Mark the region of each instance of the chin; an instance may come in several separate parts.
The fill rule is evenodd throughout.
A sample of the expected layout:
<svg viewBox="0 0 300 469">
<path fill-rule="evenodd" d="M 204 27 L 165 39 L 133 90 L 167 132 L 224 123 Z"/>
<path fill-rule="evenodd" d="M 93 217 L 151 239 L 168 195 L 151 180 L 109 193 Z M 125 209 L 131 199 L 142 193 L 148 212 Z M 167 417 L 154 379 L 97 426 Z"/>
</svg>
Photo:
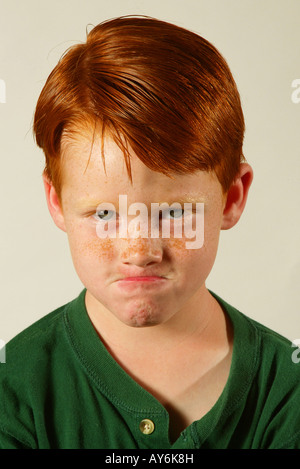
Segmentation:
<svg viewBox="0 0 300 469">
<path fill-rule="evenodd" d="M 136 328 L 145 327 L 149 327 L 154 326 L 160 324 L 164 322 L 156 307 L 148 303 L 143 303 L 131 308 L 129 312 L 127 312 L 126 317 L 123 317 L 123 321 L 128 325 L 132 327 L 138 327 Z"/>
<path fill-rule="evenodd" d="M 160 324 L 160 322 L 156 320 L 152 320 L 151 318 L 145 317 L 137 316 L 132 318 L 127 322 L 128 327 L 129 326 L 135 328 L 143 328 L 156 326 Z"/>
</svg>

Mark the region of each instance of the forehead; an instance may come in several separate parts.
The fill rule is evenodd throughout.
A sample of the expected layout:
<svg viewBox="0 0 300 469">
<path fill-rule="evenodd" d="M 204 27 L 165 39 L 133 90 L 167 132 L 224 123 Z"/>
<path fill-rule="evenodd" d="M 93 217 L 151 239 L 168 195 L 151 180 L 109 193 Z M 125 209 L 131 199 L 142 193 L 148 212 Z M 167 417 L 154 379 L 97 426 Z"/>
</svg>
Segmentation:
<svg viewBox="0 0 300 469">
<path fill-rule="evenodd" d="M 99 131 L 95 132 L 86 128 L 82 128 L 62 135 L 61 146 L 62 193 L 72 194 L 74 197 L 93 198 L 97 201 L 104 196 L 108 199 L 114 199 L 116 195 L 125 194 L 140 201 L 144 199 L 153 202 L 169 201 L 188 202 L 204 202 L 222 194 L 222 188 L 215 174 L 201 171 L 185 174 L 171 173 L 171 177 L 152 170 L 145 165 L 129 147 L 132 181 L 130 181 L 123 152 L 109 134 L 103 140 Z"/>
</svg>

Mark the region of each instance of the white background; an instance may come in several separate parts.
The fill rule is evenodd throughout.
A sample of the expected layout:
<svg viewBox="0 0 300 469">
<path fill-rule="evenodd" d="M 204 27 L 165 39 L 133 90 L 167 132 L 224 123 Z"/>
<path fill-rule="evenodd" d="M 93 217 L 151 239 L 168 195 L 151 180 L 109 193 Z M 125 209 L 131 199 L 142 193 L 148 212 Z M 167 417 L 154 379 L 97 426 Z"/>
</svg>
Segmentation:
<svg viewBox="0 0 300 469">
<path fill-rule="evenodd" d="M 231 230 L 222 232 L 217 260 L 207 283 L 208 287 L 249 316 L 261 322 L 291 339 L 300 338 L 300 255 L 299 251 L 300 161 L 300 104 L 292 102 L 292 81 L 300 77 L 300 0 L 294 0 L 16 0 L 0 0 L 0 78 L 6 83 L 6 103 L 0 103 L 1 213 L 1 279 L 0 339 L 7 341 L 31 323 L 75 297 L 83 289 L 73 267 L 65 234 L 56 228 L 47 210 L 42 184 L 43 154 L 35 145 L 32 134 L 32 124 L 35 105 L 45 80 L 64 51 L 76 42 L 85 41 L 86 30 L 104 20 L 121 15 L 138 14 L 148 15 L 177 24 L 200 34 L 213 43 L 226 58 L 236 80 L 241 95 L 247 128 L 244 149 L 245 156 L 254 169 L 255 177 L 246 209 L 239 224 Z"/>
</svg>

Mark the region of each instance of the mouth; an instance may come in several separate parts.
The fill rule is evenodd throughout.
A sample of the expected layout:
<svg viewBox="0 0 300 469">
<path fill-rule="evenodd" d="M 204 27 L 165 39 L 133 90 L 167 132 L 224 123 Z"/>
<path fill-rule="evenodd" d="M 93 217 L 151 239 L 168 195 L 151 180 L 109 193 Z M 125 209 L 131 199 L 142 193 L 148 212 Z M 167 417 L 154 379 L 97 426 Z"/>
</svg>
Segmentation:
<svg viewBox="0 0 300 469">
<path fill-rule="evenodd" d="M 132 282 L 149 282 L 162 280 L 166 279 L 164 277 L 156 276 L 134 276 L 130 277 L 126 277 L 119 280 L 119 281 Z"/>
<path fill-rule="evenodd" d="M 157 276 L 133 276 L 131 277 L 125 277 L 120 279 L 116 282 L 119 288 L 131 290 L 137 288 L 158 288 L 163 286 L 167 283 L 167 279 L 165 277 Z"/>
</svg>

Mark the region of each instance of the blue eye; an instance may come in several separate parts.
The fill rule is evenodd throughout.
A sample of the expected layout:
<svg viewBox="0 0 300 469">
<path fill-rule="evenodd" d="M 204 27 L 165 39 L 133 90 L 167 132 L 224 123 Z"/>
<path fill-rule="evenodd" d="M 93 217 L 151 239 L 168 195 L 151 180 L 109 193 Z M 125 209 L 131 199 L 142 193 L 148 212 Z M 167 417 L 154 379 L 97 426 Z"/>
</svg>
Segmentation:
<svg viewBox="0 0 300 469">
<path fill-rule="evenodd" d="M 98 210 L 100 211 L 96 212 L 96 217 L 99 219 L 103 221 L 108 221 L 115 218 L 115 212 L 114 212 L 111 210 Z"/>
<path fill-rule="evenodd" d="M 184 210 L 182 209 L 171 209 L 166 213 L 169 214 L 170 218 L 173 219 L 177 219 L 182 217 L 184 213 Z"/>
</svg>

